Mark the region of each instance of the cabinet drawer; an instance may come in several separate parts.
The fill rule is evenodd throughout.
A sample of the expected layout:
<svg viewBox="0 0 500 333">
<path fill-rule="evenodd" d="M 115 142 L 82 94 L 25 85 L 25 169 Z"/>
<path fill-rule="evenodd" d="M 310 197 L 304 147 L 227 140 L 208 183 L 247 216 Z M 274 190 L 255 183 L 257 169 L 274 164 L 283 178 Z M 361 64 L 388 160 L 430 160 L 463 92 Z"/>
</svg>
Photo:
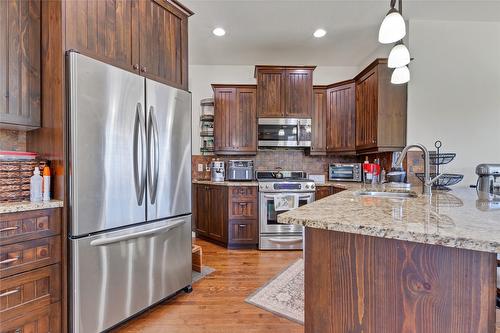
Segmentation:
<svg viewBox="0 0 500 333">
<path fill-rule="evenodd" d="M 11 275 L 24 272 L 52 264 L 60 262 L 61 252 L 61 241 L 60 236 L 53 236 L 55 237 L 50 237 L 12 244 L 8 245 L 0 246 L 0 278 L 4 278 Z"/>
<path fill-rule="evenodd" d="M 61 220 L 60 217 L 61 216 L 60 209 L 48 209 L 44 210 L 38 210 L 19 213 L 3 214 L 0 215 L 0 245 L 4 245 L 31 240 L 57 235 L 60 233 Z"/>
<path fill-rule="evenodd" d="M 0 326 L 0 333 L 59 333 L 61 330 L 61 303 L 54 303 L 49 306 L 45 306 L 37 309 L 31 312 L 14 319 L 2 322 Z"/>
<path fill-rule="evenodd" d="M 3 321 L 25 316 L 26 313 L 30 313 L 39 307 L 47 307 L 52 303 L 57 303 L 60 299 L 60 268 L 59 263 L 42 268 L 4 278 L 0 280 L 0 316 Z"/>
<path fill-rule="evenodd" d="M 231 201 L 229 208 L 229 219 L 250 219 L 257 218 L 257 201 Z"/>
<path fill-rule="evenodd" d="M 234 244 L 258 244 L 258 239 L 257 220 L 237 220 L 235 221 L 233 220 L 229 222 L 229 243 Z"/>
<path fill-rule="evenodd" d="M 258 191 L 257 187 L 245 186 L 237 186 L 235 187 L 230 187 L 231 199 L 233 201 L 250 201 L 254 200 L 257 201 L 257 191 Z"/>
</svg>

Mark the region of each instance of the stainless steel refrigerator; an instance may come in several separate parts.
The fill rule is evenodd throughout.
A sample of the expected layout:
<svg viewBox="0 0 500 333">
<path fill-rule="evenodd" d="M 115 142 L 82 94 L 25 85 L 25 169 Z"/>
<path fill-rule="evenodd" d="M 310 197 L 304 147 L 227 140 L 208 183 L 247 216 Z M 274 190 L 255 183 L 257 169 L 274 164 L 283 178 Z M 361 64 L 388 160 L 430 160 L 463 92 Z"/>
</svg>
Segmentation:
<svg viewBox="0 0 500 333">
<path fill-rule="evenodd" d="M 70 255 L 71 321 L 72 331 L 78 333 L 93 333 L 105 330 L 184 288 L 188 291 L 191 281 L 191 93 L 170 87 L 70 51 L 67 56 L 69 111 L 69 179 Z"/>
</svg>

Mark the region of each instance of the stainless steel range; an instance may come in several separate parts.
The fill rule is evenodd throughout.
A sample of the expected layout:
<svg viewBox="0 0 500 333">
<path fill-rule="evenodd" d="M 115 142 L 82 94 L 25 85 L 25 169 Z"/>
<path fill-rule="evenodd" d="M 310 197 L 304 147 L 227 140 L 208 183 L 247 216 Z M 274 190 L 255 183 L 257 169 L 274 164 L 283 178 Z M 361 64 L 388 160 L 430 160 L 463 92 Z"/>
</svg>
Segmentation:
<svg viewBox="0 0 500 333">
<path fill-rule="evenodd" d="M 280 250 L 303 249 L 303 227 L 298 225 L 288 225 L 280 224 L 276 221 L 278 215 L 287 211 L 313 202 L 315 198 L 315 186 L 314 182 L 306 178 L 306 173 L 299 171 L 256 171 L 256 177 L 259 183 L 259 208 L 260 213 L 259 218 L 259 249 L 266 250 Z"/>
</svg>

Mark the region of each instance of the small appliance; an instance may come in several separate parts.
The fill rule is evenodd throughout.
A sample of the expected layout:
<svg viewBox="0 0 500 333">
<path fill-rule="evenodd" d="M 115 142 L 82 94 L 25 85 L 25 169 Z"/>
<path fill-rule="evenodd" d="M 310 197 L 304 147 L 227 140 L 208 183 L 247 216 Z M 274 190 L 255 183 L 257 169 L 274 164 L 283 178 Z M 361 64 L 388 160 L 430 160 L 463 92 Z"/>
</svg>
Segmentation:
<svg viewBox="0 0 500 333">
<path fill-rule="evenodd" d="M 307 148 L 311 146 L 311 129 L 312 119 L 281 118 L 258 118 L 258 147 L 265 147 L 302 148 Z"/>
<path fill-rule="evenodd" d="M 264 250 L 280 250 L 303 249 L 303 227 L 299 225 L 292 225 L 278 224 L 277 219 L 278 215 L 287 211 L 276 208 L 276 202 L 282 198 L 288 196 L 292 196 L 296 201 L 298 207 L 311 203 L 315 200 L 315 183 L 307 178 L 307 173 L 300 171 L 289 171 L 277 170 L 275 171 L 257 171 L 256 175 L 259 185 L 259 249 Z"/>
<path fill-rule="evenodd" d="M 254 169 L 254 164 L 252 160 L 230 160 L 228 163 L 227 180 L 232 181 L 250 181 L 253 179 Z"/>
<path fill-rule="evenodd" d="M 222 161 L 215 160 L 210 163 L 211 176 L 211 180 L 214 182 L 223 182 L 225 179 L 225 165 L 223 161 Z"/>
<path fill-rule="evenodd" d="M 359 182 L 363 182 L 363 172 L 361 163 L 337 163 L 329 165 L 329 181 L 342 181 Z"/>
<path fill-rule="evenodd" d="M 476 168 L 476 173 L 478 176 L 477 185 L 477 189 L 480 199 L 491 199 L 495 197 L 500 197 L 500 164 L 479 164 Z"/>
</svg>

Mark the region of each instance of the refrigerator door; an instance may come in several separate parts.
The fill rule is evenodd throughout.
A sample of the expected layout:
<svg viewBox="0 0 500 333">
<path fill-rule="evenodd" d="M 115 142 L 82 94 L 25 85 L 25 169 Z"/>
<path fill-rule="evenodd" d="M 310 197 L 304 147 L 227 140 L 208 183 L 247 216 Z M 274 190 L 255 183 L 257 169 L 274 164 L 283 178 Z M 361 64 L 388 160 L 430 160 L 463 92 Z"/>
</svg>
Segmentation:
<svg viewBox="0 0 500 333">
<path fill-rule="evenodd" d="M 99 235 L 70 240 L 74 263 L 72 271 L 72 333 L 91 333 L 100 332 L 111 327 L 181 289 L 191 284 L 191 215 L 145 224 Z"/>
<path fill-rule="evenodd" d="M 146 143 L 145 106 L 145 79 L 139 76 L 70 51 L 68 58 L 69 85 L 70 161 L 70 177 L 69 191 L 70 195 L 71 235 L 78 236 L 145 221 L 146 151 Z"/>
<path fill-rule="evenodd" d="M 147 150 L 148 154 L 147 219 L 152 220 L 176 216 L 191 213 L 191 93 L 170 87 L 160 83 L 146 79 L 146 116 L 148 145 Z"/>
</svg>

